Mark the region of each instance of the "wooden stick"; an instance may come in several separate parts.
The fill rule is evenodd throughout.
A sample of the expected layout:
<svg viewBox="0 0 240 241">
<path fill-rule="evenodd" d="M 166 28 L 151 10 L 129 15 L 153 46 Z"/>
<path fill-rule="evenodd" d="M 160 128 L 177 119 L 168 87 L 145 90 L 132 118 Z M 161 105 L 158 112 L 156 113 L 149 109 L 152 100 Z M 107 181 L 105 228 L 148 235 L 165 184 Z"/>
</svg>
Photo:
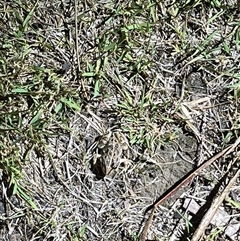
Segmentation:
<svg viewBox="0 0 240 241">
<path fill-rule="evenodd" d="M 235 142 L 235 143 L 229 146 L 208 160 L 202 164 L 193 171 L 186 176 L 183 180 L 172 189 L 171 189 L 159 200 L 153 205 L 153 208 L 151 213 L 140 235 L 139 240 L 140 241 L 145 241 L 148 233 L 148 231 L 152 223 L 153 219 L 154 213 L 158 206 L 162 204 L 165 201 L 172 196 L 182 187 L 186 185 L 197 175 L 203 170 L 213 163 L 215 161 L 221 157 L 230 153 L 239 145 L 240 141 L 240 136 Z"/>
<path fill-rule="evenodd" d="M 228 193 L 229 193 L 232 186 L 235 182 L 240 173 L 240 170 L 238 170 L 225 188 L 221 194 L 221 195 L 215 198 L 210 207 L 202 219 L 197 229 L 191 239 L 191 241 L 199 241 L 204 233 L 204 232 L 206 228 L 209 224 L 216 213 L 220 205 L 221 205 L 225 198 Z"/>
</svg>

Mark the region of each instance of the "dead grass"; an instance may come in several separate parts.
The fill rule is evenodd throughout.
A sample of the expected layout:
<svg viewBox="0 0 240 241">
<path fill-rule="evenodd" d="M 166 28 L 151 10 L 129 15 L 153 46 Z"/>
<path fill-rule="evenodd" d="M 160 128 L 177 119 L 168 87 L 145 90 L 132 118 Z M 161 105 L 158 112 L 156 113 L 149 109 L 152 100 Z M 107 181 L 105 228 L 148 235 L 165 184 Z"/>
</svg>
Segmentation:
<svg viewBox="0 0 240 241">
<path fill-rule="evenodd" d="M 145 216 L 144 211 L 182 176 L 234 142 L 239 137 L 239 55 L 240 41 L 238 4 L 234 2 L 208 0 L 204 1 L 110 1 L 35 1 L 19 1 L 1 1 L 0 6 L 0 102 L 0 174 L 2 181 L 0 203 L 1 239 L 6 240 L 124 240 L 138 240 Z M 178 240 L 183 233 L 187 239 L 194 233 L 188 211 L 182 205 L 185 198 L 193 198 L 202 206 L 228 167 L 232 169 L 229 180 L 239 166 L 239 161 L 231 162 L 238 153 L 237 147 L 235 152 L 220 160 L 196 178 L 174 205 L 170 202 L 161 210 L 157 210 L 149 235 L 152 240 Z M 239 177 L 221 207 L 239 223 L 238 207 L 240 200 Z M 231 238 L 215 224 L 204 229 L 203 240 L 226 240 Z M 114 132 L 122 135 L 126 141 L 117 146 Z M 113 171 L 109 174 L 103 170 L 110 164 Z M 95 174 L 96 166 L 102 173 L 97 179 Z M 104 144 L 99 144 L 108 136 Z M 176 210 L 180 211 L 180 215 L 176 215 Z"/>
</svg>

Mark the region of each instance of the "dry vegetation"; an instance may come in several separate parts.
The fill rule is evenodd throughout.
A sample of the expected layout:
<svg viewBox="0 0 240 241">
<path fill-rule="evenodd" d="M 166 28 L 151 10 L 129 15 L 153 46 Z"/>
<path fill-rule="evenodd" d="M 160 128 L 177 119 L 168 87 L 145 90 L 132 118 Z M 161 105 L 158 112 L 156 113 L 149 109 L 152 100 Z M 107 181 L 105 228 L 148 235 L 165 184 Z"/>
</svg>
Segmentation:
<svg viewBox="0 0 240 241">
<path fill-rule="evenodd" d="M 2 0 L 0 4 L 0 137 L 0 240 L 48 240 L 100 240 L 153 240 L 200 240 L 235 240 L 240 240 L 236 230 L 240 228 L 239 150 L 238 145 L 230 146 L 238 143 L 240 120 L 239 109 L 240 87 L 240 21 L 239 2 L 211 0 L 175 1 L 140 0 L 136 1 L 90 0 L 81 1 L 67 0 L 10 1 Z M 188 186 L 156 208 L 155 215 L 146 237 L 140 236 L 153 203 L 186 174 L 225 149 L 230 151 L 222 153 L 210 166 L 201 170 Z M 199 207 L 200 211 L 193 211 L 187 204 L 190 200 L 195 208 Z M 228 222 L 216 222 L 216 214 L 218 220 L 223 219 Z M 226 232 L 232 228 L 235 232 Z"/>
</svg>

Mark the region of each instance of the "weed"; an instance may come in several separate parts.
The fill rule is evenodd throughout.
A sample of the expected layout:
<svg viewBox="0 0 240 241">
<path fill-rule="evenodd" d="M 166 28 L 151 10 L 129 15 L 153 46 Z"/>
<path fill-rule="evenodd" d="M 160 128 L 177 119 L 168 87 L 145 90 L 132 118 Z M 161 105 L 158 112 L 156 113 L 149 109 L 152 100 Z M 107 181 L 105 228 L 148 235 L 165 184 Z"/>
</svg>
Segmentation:
<svg viewBox="0 0 240 241">
<path fill-rule="evenodd" d="M 221 234 L 223 231 L 223 229 L 220 229 L 216 228 L 216 229 L 212 231 L 212 232 L 206 239 L 206 241 L 213 241 L 217 239 L 219 234 Z"/>
<path fill-rule="evenodd" d="M 183 219 L 185 220 L 186 227 L 188 235 L 189 233 L 190 235 L 190 230 L 193 226 L 189 219 L 183 214 L 177 210 L 177 212 L 182 218 Z"/>
</svg>

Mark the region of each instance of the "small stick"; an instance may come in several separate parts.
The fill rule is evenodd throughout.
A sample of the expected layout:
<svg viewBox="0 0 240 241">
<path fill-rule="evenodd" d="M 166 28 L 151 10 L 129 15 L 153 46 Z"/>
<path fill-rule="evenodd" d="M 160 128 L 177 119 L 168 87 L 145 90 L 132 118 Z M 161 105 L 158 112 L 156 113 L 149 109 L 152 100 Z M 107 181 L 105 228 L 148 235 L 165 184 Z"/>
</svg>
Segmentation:
<svg viewBox="0 0 240 241">
<path fill-rule="evenodd" d="M 75 23 L 75 46 L 76 50 L 77 64 L 78 65 L 77 72 L 77 76 L 78 78 L 81 70 L 80 63 L 79 50 L 78 33 L 79 33 L 78 30 L 78 9 L 77 2 L 79 1 L 75 0 L 74 3 L 74 13 L 75 17 L 74 15 Z M 86 89 L 83 82 L 83 78 L 81 78 L 81 83 L 83 92 L 86 98 L 87 98 Z"/>
<path fill-rule="evenodd" d="M 77 15 L 78 11 L 77 4 L 77 0 L 75 0 L 74 3 L 74 9 L 75 7 L 74 11 L 75 11 L 74 13 L 75 17 L 74 15 L 75 20 L 74 18 L 75 22 L 75 42 L 76 52 L 77 60 L 78 68 L 78 72 L 80 72 L 80 64 L 79 53 L 78 38 L 78 22 Z"/>
<path fill-rule="evenodd" d="M 229 192 L 232 186 L 235 182 L 240 173 L 240 170 L 238 170 L 229 182 L 228 184 L 223 191 L 221 195 L 214 200 L 211 205 L 207 212 L 202 219 L 197 229 L 192 237 L 191 241 L 199 241 L 201 238 L 206 228 L 209 224 L 220 206 L 224 200 L 226 196 Z"/>
<path fill-rule="evenodd" d="M 230 153 L 239 145 L 240 141 L 240 136 L 235 142 L 235 143 L 229 146 L 208 160 L 202 164 L 193 171 L 186 176 L 181 182 L 172 189 L 165 194 L 167 195 L 165 195 L 153 205 L 153 208 L 151 213 L 140 235 L 139 240 L 140 241 L 145 241 L 147 236 L 148 231 L 152 223 L 154 213 L 158 206 L 162 204 L 165 201 L 172 196 L 182 187 L 186 185 L 197 175 L 203 170 L 213 163 L 216 160 L 225 155 L 227 155 Z"/>
</svg>

